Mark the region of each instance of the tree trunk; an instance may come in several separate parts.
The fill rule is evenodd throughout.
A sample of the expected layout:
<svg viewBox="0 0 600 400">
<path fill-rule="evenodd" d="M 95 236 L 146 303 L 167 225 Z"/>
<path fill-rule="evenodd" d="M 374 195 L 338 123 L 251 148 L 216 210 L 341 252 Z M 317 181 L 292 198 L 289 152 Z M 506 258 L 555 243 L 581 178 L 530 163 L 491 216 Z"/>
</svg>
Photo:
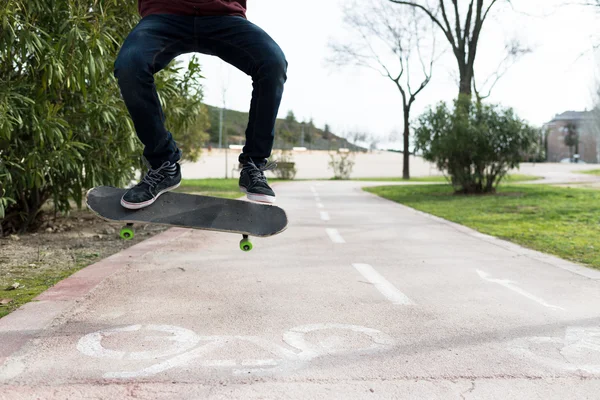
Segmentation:
<svg viewBox="0 0 600 400">
<path fill-rule="evenodd" d="M 410 106 L 404 106 L 404 131 L 403 136 L 404 140 L 403 153 L 403 180 L 410 180 L 409 160 L 410 162 L 409 139 L 410 127 L 409 120 L 410 110 Z"/>
<path fill-rule="evenodd" d="M 459 95 L 465 95 L 470 98 L 472 94 L 472 90 L 473 76 L 474 74 L 473 69 L 473 65 L 459 65 L 459 80 L 460 78 L 459 87 Z"/>
</svg>

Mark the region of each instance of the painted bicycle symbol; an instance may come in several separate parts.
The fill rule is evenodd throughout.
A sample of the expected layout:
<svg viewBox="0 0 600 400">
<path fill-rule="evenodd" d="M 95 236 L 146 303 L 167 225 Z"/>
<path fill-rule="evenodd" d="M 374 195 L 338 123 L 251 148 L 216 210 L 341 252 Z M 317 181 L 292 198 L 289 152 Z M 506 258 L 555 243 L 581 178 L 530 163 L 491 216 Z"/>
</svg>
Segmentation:
<svg viewBox="0 0 600 400">
<path fill-rule="evenodd" d="M 354 325 L 329 323 L 305 325 L 293 328 L 285 332 L 282 338 L 287 347 L 255 336 L 201 336 L 188 329 L 167 325 L 134 325 L 104 330 L 88 334 L 79 340 L 77 348 L 80 352 L 90 357 L 117 360 L 133 360 L 146 361 L 163 359 L 155 364 L 133 371 L 116 371 L 105 373 L 103 378 L 112 379 L 125 379 L 151 376 L 175 368 L 184 366 L 193 360 L 195 366 L 229 370 L 235 375 L 250 373 L 261 374 L 284 372 L 298 369 L 315 358 L 324 356 L 376 352 L 391 348 L 395 341 L 388 335 L 378 330 Z M 107 342 L 118 342 L 122 335 L 132 335 L 144 342 L 152 342 L 157 349 L 142 351 L 131 351 L 119 350 L 106 346 Z M 236 345 L 253 346 L 269 357 L 257 359 L 242 359 L 230 357 L 231 351 Z M 349 341 L 347 337 L 360 336 L 360 340 Z"/>
<path fill-rule="evenodd" d="M 583 372 L 593 374 L 600 374 L 600 327 L 567 327 L 564 338 L 558 337 L 527 337 L 518 339 L 510 343 L 509 350 L 514 354 L 532 359 L 541 364 L 552 368 L 569 372 Z"/>
</svg>

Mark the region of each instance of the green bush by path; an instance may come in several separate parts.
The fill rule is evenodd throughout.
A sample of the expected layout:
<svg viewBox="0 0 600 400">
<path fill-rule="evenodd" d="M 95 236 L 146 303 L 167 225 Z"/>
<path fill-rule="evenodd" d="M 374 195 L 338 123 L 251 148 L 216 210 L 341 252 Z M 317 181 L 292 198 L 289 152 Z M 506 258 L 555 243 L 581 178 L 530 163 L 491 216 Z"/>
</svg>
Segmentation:
<svg viewBox="0 0 600 400">
<path fill-rule="evenodd" d="M 139 19 L 136 2 L 112 0 L 91 2 L 62 0 L 5 0 L 0 7 L 0 235 L 24 231 L 37 226 L 42 207 L 49 199 L 58 211 L 68 211 L 72 200 L 80 205 L 85 189 L 102 184 L 126 186 L 141 165 L 141 145 L 137 139 L 113 73 L 114 61 L 124 40 Z M 188 74 L 180 75 L 175 67 L 170 67 L 155 77 L 162 103 L 166 105 L 167 125 L 189 157 L 194 158 L 208 120 L 205 109 L 201 107 L 202 95 L 198 63 L 192 60 Z"/>
<path fill-rule="evenodd" d="M 414 131 L 415 141 L 415 151 L 422 155 L 425 160 L 432 162 L 449 177 L 456 192 L 467 194 L 484 193 L 493 193 L 504 176 L 518 165 L 530 151 L 536 152 L 535 147 L 540 133 L 517 117 L 512 109 L 479 103 L 472 103 L 470 98 L 460 96 L 451 110 L 446 104 L 441 103 L 425 112 L 419 119 Z"/>
<path fill-rule="evenodd" d="M 496 195 L 463 196 L 453 194 L 452 187 L 444 185 L 427 185 L 425 186 L 390 186 L 367 188 L 365 190 L 411 207 L 475 229 L 481 232 L 514 242 L 527 247 L 600 269 L 600 191 L 581 189 L 561 188 L 544 185 L 518 185 L 502 186 Z"/>
</svg>

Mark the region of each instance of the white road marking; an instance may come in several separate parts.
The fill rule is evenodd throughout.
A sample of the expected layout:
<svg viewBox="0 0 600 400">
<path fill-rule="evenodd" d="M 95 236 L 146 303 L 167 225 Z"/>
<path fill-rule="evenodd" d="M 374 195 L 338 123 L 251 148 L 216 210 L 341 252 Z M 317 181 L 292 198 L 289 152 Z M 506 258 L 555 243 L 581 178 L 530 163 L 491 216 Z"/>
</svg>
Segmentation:
<svg viewBox="0 0 600 400">
<path fill-rule="evenodd" d="M 11 380 L 19 376 L 25 371 L 24 356 L 20 356 L 16 357 L 8 357 L 3 364 L 0 362 L 0 381 L 6 381 Z"/>
<path fill-rule="evenodd" d="M 345 243 L 345 241 L 338 231 L 337 229 L 329 228 L 325 230 L 333 243 Z"/>
<path fill-rule="evenodd" d="M 324 205 L 321 203 L 317 203 L 317 207 L 320 208 L 324 208 Z"/>
<path fill-rule="evenodd" d="M 321 200 L 319 196 L 315 196 L 315 201 L 320 202 L 321 202 Z"/>
<path fill-rule="evenodd" d="M 311 186 L 310 189 L 313 193 L 316 193 L 316 188 L 313 186 Z"/>
<path fill-rule="evenodd" d="M 184 328 L 174 326 L 162 325 L 131 325 L 131 326 L 109 329 L 88 334 L 80 339 L 77 345 L 78 350 L 85 355 L 101 358 L 106 358 L 116 360 L 147 360 L 174 355 L 190 349 L 197 345 L 200 339 L 194 332 Z M 159 350 L 149 351 L 128 352 L 109 349 L 103 347 L 102 342 L 104 338 L 125 333 L 132 332 L 144 331 L 159 332 L 162 334 L 150 334 L 146 335 L 145 340 L 161 340 L 170 344 Z M 164 332 L 170 334 L 170 336 L 164 336 Z"/>
<path fill-rule="evenodd" d="M 312 324 L 293 328 L 283 334 L 283 341 L 296 350 L 292 350 L 259 337 L 245 336 L 200 336 L 189 330 L 175 326 L 155 325 L 135 325 L 104 330 L 88 334 L 81 339 L 77 347 L 81 352 L 89 356 L 99 358 L 113 358 L 118 355 L 119 359 L 129 360 L 134 359 L 141 360 L 146 358 L 137 356 L 129 357 L 127 352 L 114 350 L 109 354 L 102 344 L 102 338 L 114 334 L 122 335 L 131 332 L 136 333 L 143 330 L 174 334 L 172 336 L 159 336 L 170 342 L 174 340 L 179 341 L 192 334 L 197 347 L 190 349 L 186 349 L 183 353 L 173 354 L 173 351 L 157 353 L 156 363 L 135 371 L 128 370 L 103 373 L 104 379 L 128 379 L 152 376 L 172 369 L 193 363 L 197 367 L 230 369 L 233 375 L 253 373 L 257 374 L 291 372 L 301 368 L 317 357 L 345 354 L 370 353 L 390 349 L 396 342 L 388 335 L 375 329 L 355 325 L 335 324 Z M 227 347 L 237 343 L 252 344 L 275 358 L 251 359 L 215 359 L 211 357 L 221 353 L 230 354 Z M 347 348 L 341 338 L 348 334 L 335 331 L 348 331 L 367 336 L 371 340 L 353 348 Z M 309 333 L 322 336 L 318 341 L 313 335 L 306 337 Z M 116 361 L 109 364 L 114 367 L 118 366 Z M 145 356 L 151 355 L 150 352 L 145 352 Z M 159 362 L 159 358 L 168 358 Z"/>
<path fill-rule="evenodd" d="M 566 327 L 565 338 L 555 337 L 526 337 L 517 339 L 509 343 L 509 351 L 521 357 L 528 357 L 539 363 L 561 371 L 576 372 L 584 371 L 593 374 L 600 374 L 600 327 Z"/>
<path fill-rule="evenodd" d="M 548 308 L 556 309 L 560 310 L 564 310 L 564 308 L 552 305 L 548 303 L 542 299 L 524 290 L 515 285 L 512 281 L 508 280 L 496 279 L 490 278 L 489 274 L 480 270 L 476 270 L 479 276 L 484 280 L 489 282 L 496 283 L 513 291 L 531 300 Z"/>
<path fill-rule="evenodd" d="M 321 211 L 320 214 L 321 219 L 324 221 L 328 221 L 330 220 L 330 216 L 329 216 L 328 212 L 324 211 Z"/>
<path fill-rule="evenodd" d="M 370 282 L 389 300 L 394 304 L 399 305 L 411 305 L 415 304 L 413 301 L 400 291 L 375 270 L 373 267 L 367 264 L 352 264 L 357 271 Z"/>
<path fill-rule="evenodd" d="M 320 324 L 322 323 L 302 326 L 291 329 L 283 335 L 283 341 L 292 347 L 301 350 L 299 358 L 308 361 L 325 354 L 333 354 L 346 352 L 348 351 L 340 351 L 340 342 L 333 340 L 334 341 L 321 340 L 315 343 L 307 342 L 306 338 L 306 334 L 320 331 L 335 330 L 344 330 L 367 335 L 373 342 L 359 351 L 363 352 L 378 351 L 393 346 L 395 343 L 394 339 L 388 335 L 378 330 L 355 325 L 350 325 L 334 323 Z"/>
</svg>

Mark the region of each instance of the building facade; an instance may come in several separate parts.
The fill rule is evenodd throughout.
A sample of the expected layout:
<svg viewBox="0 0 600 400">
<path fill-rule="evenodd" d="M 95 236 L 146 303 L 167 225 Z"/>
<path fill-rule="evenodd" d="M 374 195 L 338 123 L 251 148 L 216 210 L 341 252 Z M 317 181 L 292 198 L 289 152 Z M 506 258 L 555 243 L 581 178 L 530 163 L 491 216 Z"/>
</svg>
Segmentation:
<svg viewBox="0 0 600 400">
<path fill-rule="evenodd" d="M 587 163 L 600 163 L 600 120 L 597 112 L 589 111 L 578 112 L 576 111 L 568 111 L 561 114 L 556 115 L 551 121 L 545 124 L 543 128 L 546 140 L 546 156 L 548 162 L 559 162 L 564 159 L 571 158 L 577 154 L 579 159 Z M 576 133 L 577 141 L 577 145 L 569 146 L 565 143 L 565 136 L 567 136 L 569 127 L 574 128 Z"/>
</svg>

